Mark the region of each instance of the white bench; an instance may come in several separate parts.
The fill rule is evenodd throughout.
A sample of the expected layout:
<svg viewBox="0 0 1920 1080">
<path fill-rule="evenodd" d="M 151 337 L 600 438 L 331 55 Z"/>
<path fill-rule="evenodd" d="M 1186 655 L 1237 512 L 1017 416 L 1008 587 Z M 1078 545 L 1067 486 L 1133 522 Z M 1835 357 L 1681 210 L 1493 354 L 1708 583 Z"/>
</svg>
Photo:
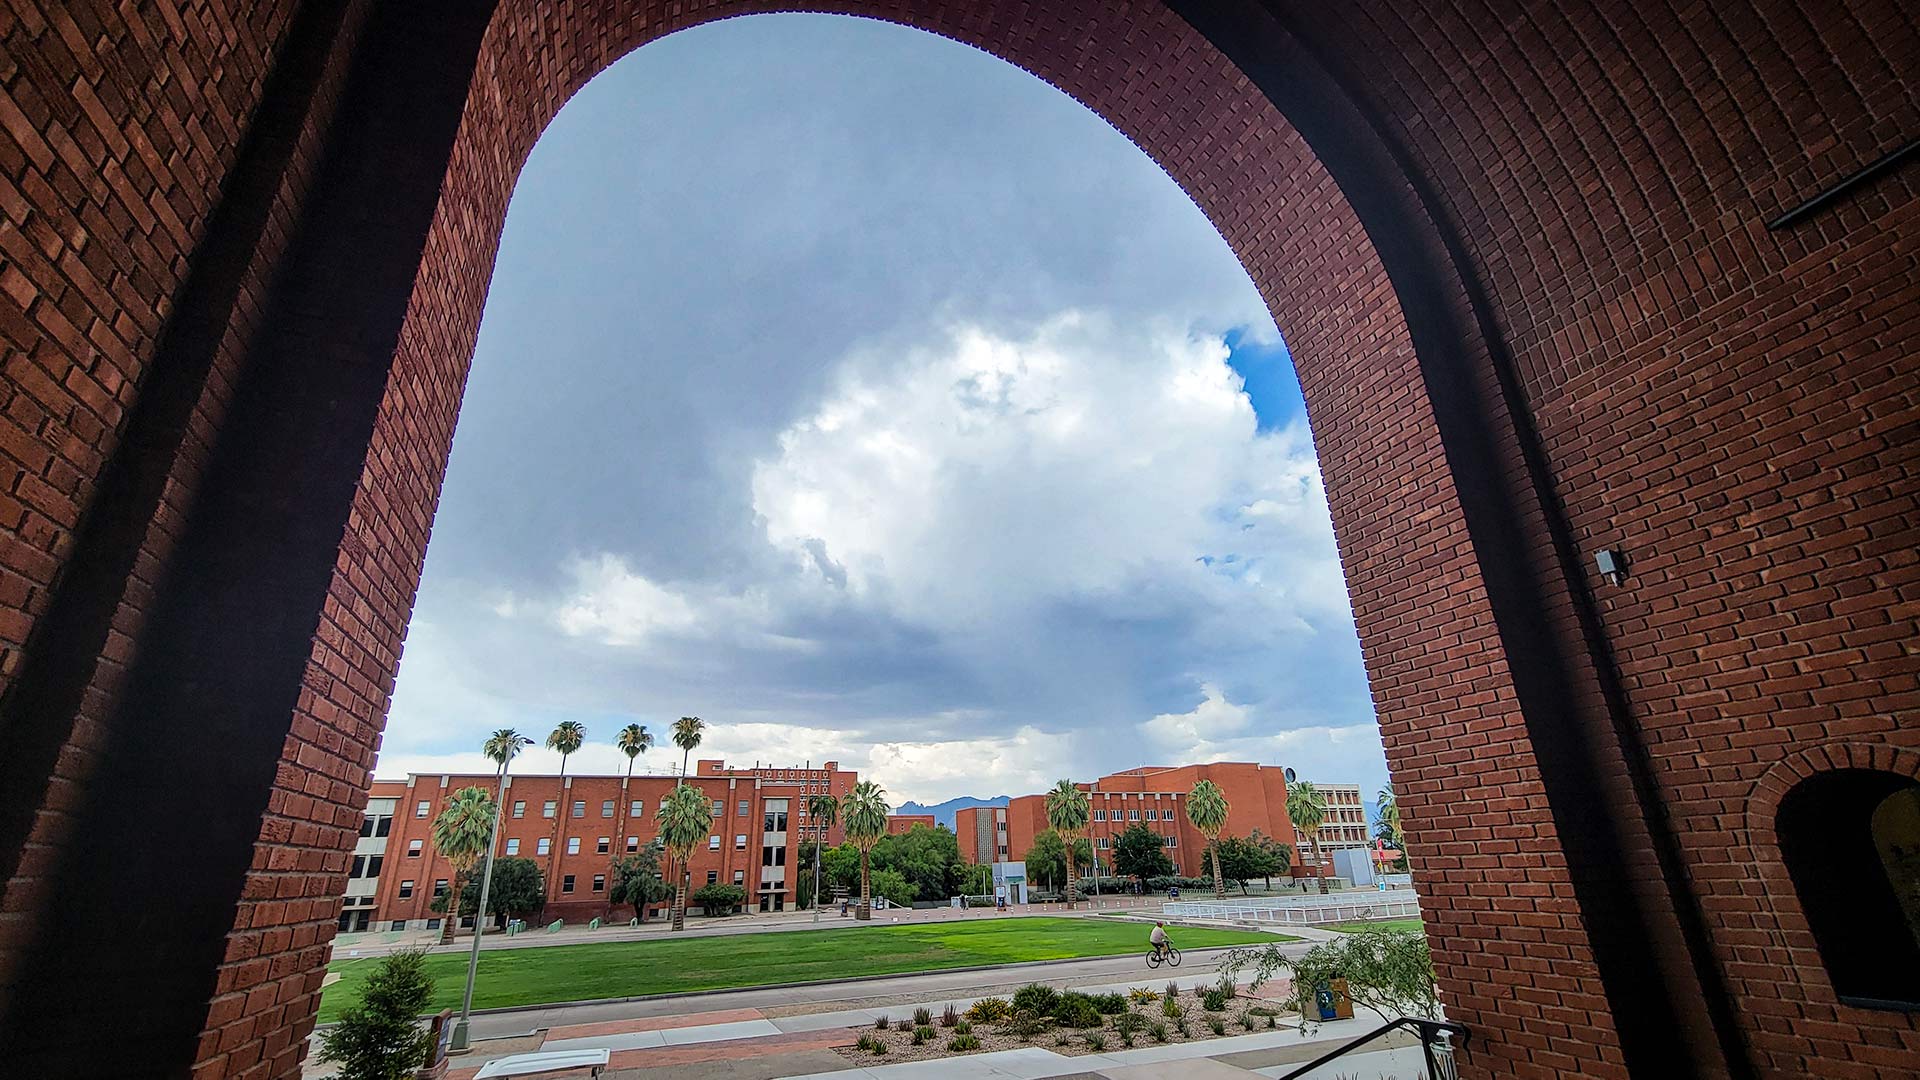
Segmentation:
<svg viewBox="0 0 1920 1080">
<path fill-rule="evenodd" d="M 609 1051 L 605 1049 L 580 1049 L 523 1054 L 491 1061 L 476 1074 L 475 1080 L 529 1076 L 582 1069 L 591 1069 L 589 1076 L 598 1077 L 609 1062 Z"/>
</svg>

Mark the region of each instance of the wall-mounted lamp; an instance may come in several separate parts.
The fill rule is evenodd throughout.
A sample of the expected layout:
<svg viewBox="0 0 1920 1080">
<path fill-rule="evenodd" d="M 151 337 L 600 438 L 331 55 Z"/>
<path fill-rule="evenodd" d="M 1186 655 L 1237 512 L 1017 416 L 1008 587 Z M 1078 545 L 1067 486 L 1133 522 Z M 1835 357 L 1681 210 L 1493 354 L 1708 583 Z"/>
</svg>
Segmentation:
<svg viewBox="0 0 1920 1080">
<path fill-rule="evenodd" d="M 1625 578 L 1626 564 L 1623 554 L 1617 549 L 1602 549 L 1595 554 L 1596 567 L 1601 576 L 1608 584 L 1618 586 Z"/>
</svg>

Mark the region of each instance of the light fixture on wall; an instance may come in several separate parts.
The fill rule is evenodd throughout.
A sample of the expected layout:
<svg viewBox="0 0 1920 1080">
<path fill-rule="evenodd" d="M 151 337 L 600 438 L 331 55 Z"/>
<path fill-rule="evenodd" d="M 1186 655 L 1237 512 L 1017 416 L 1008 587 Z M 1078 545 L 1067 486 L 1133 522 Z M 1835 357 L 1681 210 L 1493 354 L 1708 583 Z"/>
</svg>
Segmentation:
<svg viewBox="0 0 1920 1080">
<path fill-rule="evenodd" d="M 1608 548 L 1598 551 L 1595 556 L 1596 567 L 1602 577 L 1608 584 L 1617 586 L 1623 582 L 1626 570 L 1625 556 L 1617 549 Z"/>
</svg>

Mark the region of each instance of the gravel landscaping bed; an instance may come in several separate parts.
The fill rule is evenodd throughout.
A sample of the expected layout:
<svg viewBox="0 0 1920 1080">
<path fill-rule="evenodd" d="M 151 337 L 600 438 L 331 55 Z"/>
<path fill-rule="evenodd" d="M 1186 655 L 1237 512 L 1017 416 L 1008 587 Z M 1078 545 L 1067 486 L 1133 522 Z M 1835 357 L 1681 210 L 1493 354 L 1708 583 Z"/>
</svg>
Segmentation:
<svg viewBox="0 0 1920 1080">
<path fill-rule="evenodd" d="M 1021 1006 L 1008 999 L 989 999 L 951 1017 L 936 1009 L 917 1017 L 911 1008 L 888 1016 L 884 1030 L 876 1024 L 848 1031 L 862 1043 L 835 1048 L 842 1057 L 864 1064 L 893 1061 L 915 1061 L 990 1052 L 1033 1045 L 1071 1056 L 1164 1044 L 1194 1042 L 1279 1028 L 1295 1021 L 1293 1015 L 1266 999 L 1239 994 L 1223 1001 L 1216 991 L 1211 1011 L 1203 995 L 1218 984 L 1182 982 L 1172 999 L 1176 1012 L 1170 1016 L 1164 986 L 1150 999 L 1117 994 L 1097 995 L 1025 987 L 1013 996 Z"/>
</svg>

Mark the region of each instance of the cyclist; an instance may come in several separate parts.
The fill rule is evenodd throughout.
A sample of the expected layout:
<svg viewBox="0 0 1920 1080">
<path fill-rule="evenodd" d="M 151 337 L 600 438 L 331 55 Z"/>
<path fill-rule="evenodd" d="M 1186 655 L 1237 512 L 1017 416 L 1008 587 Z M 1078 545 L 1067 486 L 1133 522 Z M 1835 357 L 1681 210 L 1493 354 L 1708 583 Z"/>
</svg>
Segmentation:
<svg viewBox="0 0 1920 1080">
<path fill-rule="evenodd" d="M 1150 933 L 1149 938 L 1154 954 L 1161 959 L 1165 959 L 1170 942 L 1164 928 L 1164 922 L 1156 921 L 1155 925 Z"/>
</svg>

